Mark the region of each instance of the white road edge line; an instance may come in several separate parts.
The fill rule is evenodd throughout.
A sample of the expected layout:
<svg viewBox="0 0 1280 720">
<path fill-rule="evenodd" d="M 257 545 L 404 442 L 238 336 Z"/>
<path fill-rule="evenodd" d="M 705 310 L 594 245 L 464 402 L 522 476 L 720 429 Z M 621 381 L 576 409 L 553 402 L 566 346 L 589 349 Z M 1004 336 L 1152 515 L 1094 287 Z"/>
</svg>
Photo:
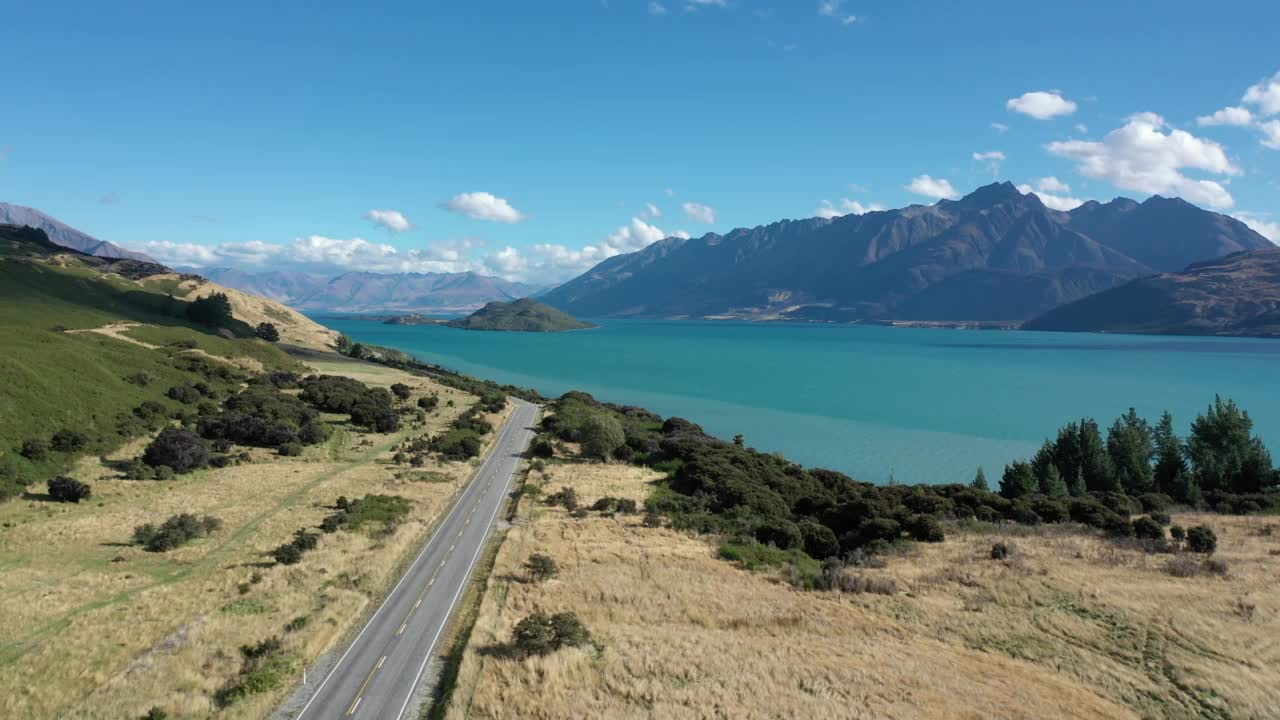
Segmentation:
<svg viewBox="0 0 1280 720">
<path fill-rule="evenodd" d="M 301 720 L 318 695 L 332 677 L 351 651 L 358 643 L 362 636 L 374 622 L 404 582 L 412 573 L 413 569 L 432 546 L 439 532 L 438 531 L 427 541 L 422 550 L 389 593 L 382 603 L 356 637 L 348 646 L 346 650 L 315 690 L 302 709 L 296 716 L 294 720 Z M 477 480 L 491 461 L 499 455 L 499 441 L 490 455 L 482 464 L 476 476 Z M 449 518 L 462 506 L 461 497 L 441 525 L 447 524 Z M 516 418 L 519 408 L 517 408 L 517 412 L 513 414 L 508 426 L 504 429 L 503 434 L 510 430 Z M 474 480 L 472 484 L 468 485 L 466 490 L 470 490 L 474 485 Z"/>
<path fill-rule="evenodd" d="M 492 526 L 498 512 L 503 504 L 500 500 L 495 507 L 485 531 L 486 535 L 485 541 L 480 542 L 474 555 L 464 575 L 463 581 L 456 592 L 445 614 L 444 619 L 432 641 L 416 676 L 397 715 L 395 720 L 402 720 L 405 710 L 412 699 L 423 673 L 433 656 L 434 648 L 446 626 L 458 599 L 469 584 L 471 573 L 478 558 L 487 543 L 487 535 Z M 517 473 L 513 470 L 506 483 L 508 485 Z M 517 459 L 516 470 L 520 466 Z M 515 421 L 515 413 L 511 420 Z M 522 430 L 527 433 L 527 429 Z"/>
</svg>

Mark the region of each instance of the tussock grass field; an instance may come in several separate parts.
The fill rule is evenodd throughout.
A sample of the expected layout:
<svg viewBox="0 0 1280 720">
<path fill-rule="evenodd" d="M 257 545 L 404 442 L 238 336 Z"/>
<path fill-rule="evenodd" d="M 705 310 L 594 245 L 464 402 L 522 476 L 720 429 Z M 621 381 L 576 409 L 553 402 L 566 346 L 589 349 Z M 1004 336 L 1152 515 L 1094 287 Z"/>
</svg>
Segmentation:
<svg viewBox="0 0 1280 720">
<path fill-rule="evenodd" d="M 134 718 L 159 705 L 173 717 L 259 718 L 267 716 L 305 667 L 359 625 L 422 542 L 473 468 L 473 463 L 428 463 L 431 482 L 413 479 L 408 467 L 390 464 L 391 447 L 403 439 L 437 432 L 476 401 L 472 396 L 405 373 L 339 358 L 318 364 L 317 371 L 346 373 L 375 386 L 403 382 L 413 388 L 414 397 L 433 392 L 442 400 L 425 427 L 389 435 L 369 435 L 342 424 L 326 444 L 307 448 L 301 457 L 279 457 L 269 450 L 252 449 L 253 463 L 198 471 L 171 481 L 125 481 L 103 461 L 135 457 L 149 439 L 143 437 L 103 458 L 83 458 L 71 474 L 93 485 L 93 497 L 75 506 L 22 498 L 0 506 L 0 646 L 0 718 Z M 295 565 L 276 565 L 267 554 L 303 527 L 313 532 L 341 494 L 353 500 L 366 494 L 399 494 L 413 503 L 409 519 L 389 534 L 342 530 L 321 536 L 317 547 Z M 239 647 L 274 636 L 283 639 L 282 674 L 275 687 L 219 709 L 212 696 L 242 668 Z M 219 517 L 224 525 L 213 534 L 166 553 L 149 553 L 130 543 L 133 527 L 184 512 Z M 123 346 L 130 352 L 159 352 L 96 336 L 82 341 Z"/>
<path fill-rule="evenodd" d="M 1011 529 L 977 525 L 949 528 L 946 543 L 918 545 L 863 574 L 896 582 L 893 595 L 799 591 L 782 581 L 781 572 L 755 573 L 718 559 L 714 540 L 641 525 L 641 515 L 572 519 L 564 510 L 525 499 L 498 555 L 445 717 L 472 718 L 1274 718 L 1280 696 L 1280 520 L 1264 518 L 1175 515 L 1175 524 L 1214 526 L 1228 574 L 1176 578 L 1165 571 L 1171 555 L 1149 555 L 1083 530 L 1064 527 Z M 656 474 L 622 465 L 552 464 L 529 480 L 548 493 L 572 485 L 584 507 L 603 495 L 644 499 Z M 575 611 L 602 645 L 529 658 L 513 657 L 508 645 L 514 623 L 533 612 Z M 549 554 L 559 565 L 558 577 L 540 584 L 527 583 L 522 565 L 532 552 Z M 990 558 L 994 542 L 1008 543 L 1013 552 L 1004 561 Z"/>
</svg>

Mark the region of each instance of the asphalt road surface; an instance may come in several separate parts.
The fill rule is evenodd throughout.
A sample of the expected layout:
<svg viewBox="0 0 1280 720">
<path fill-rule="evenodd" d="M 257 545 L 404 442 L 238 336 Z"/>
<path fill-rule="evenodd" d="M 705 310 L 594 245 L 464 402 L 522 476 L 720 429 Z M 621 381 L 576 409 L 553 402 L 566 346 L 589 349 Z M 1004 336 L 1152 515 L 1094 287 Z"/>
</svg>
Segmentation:
<svg viewBox="0 0 1280 720">
<path fill-rule="evenodd" d="M 399 720 L 412 715 L 411 699 L 473 571 L 498 513 L 508 493 L 521 457 L 531 438 L 538 411 L 538 406 L 512 398 L 517 406 L 512 418 L 504 427 L 494 447 L 439 528 L 380 607 L 296 716 L 307 720 L 364 718 L 370 720 Z"/>
</svg>

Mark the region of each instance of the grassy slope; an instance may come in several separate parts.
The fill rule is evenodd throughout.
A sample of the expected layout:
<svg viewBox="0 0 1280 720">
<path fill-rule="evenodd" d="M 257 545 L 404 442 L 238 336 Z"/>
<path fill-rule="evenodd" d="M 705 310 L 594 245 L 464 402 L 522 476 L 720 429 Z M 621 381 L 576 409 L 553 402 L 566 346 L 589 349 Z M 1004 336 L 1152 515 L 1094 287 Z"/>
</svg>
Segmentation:
<svg viewBox="0 0 1280 720">
<path fill-rule="evenodd" d="M 6 483 L 4 469 L 28 481 L 40 480 L 64 467 L 70 459 L 58 454 L 35 464 L 17 455 L 21 442 L 66 428 L 82 431 L 91 438 L 89 452 L 110 450 L 123 440 L 114 433 L 117 415 L 128 412 L 144 400 L 162 400 L 165 390 L 178 382 L 203 379 L 175 367 L 172 352 L 159 352 L 92 333 L 63 333 L 52 328 L 88 329 L 119 322 L 159 323 L 156 327 L 132 331 L 151 341 L 189 339 L 215 356 L 248 358 L 264 369 L 293 368 L 297 363 L 275 347 L 258 340 L 226 340 L 187 325 L 180 315 L 186 303 L 144 290 L 130 280 L 78 266 L 58 267 L 41 262 L 0 259 L 0 420 L 0 483 Z M 124 378 L 139 371 L 149 373 L 155 381 L 145 388 L 130 384 Z M 12 493 L 15 483 L 10 478 L 0 492 Z"/>
<path fill-rule="evenodd" d="M 450 718 L 708 717 L 957 718 L 1077 717 L 1269 718 L 1280 696 L 1280 613 L 1275 568 L 1280 559 L 1280 533 L 1268 519 L 1212 516 L 1174 518 L 1184 524 L 1211 522 L 1220 534 L 1220 554 L 1232 567 L 1229 577 L 1174 578 L 1162 571 L 1167 557 L 1123 549 L 1095 535 L 1058 527 L 1017 533 L 991 528 L 955 529 L 944 544 L 921 545 L 869 574 L 895 578 L 900 591 L 891 597 L 795 591 L 772 574 L 748 572 L 718 559 L 709 539 L 641 526 L 640 516 L 571 520 L 563 510 L 521 500 L 520 511 L 530 522 L 515 524 L 502 544 L 446 715 Z M 516 621 L 533 611 L 577 611 L 605 649 L 568 649 L 547 657 L 521 660 L 506 656 L 505 645 Z M 541 483 L 547 493 L 571 484 L 585 506 L 604 494 L 644 499 L 657 475 L 629 466 L 551 464 Z M 558 578 L 540 585 L 523 582 L 522 564 L 531 552 L 549 553 L 560 566 Z M 1010 562 L 991 561 L 988 551 L 996 540 L 1012 541 L 1018 552 Z M 1251 620 L 1240 605 L 1257 605 Z"/>
</svg>

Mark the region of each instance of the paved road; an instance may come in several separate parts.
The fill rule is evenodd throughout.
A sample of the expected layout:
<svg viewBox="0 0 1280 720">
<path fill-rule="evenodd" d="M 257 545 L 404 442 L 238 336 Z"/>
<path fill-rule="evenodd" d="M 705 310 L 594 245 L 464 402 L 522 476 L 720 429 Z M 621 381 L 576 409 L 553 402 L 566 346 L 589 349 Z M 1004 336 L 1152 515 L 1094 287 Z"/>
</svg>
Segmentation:
<svg viewBox="0 0 1280 720">
<path fill-rule="evenodd" d="M 323 682 L 317 688 L 297 717 L 308 720 L 364 718 L 371 720 L 395 720 L 412 716 L 411 698 L 437 646 L 453 610 L 463 592 L 509 489 L 520 459 L 531 438 L 538 411 L 538 406 L 512 398 L 518 405 L 494 447 L 431 540 Z"/>
</svg>

